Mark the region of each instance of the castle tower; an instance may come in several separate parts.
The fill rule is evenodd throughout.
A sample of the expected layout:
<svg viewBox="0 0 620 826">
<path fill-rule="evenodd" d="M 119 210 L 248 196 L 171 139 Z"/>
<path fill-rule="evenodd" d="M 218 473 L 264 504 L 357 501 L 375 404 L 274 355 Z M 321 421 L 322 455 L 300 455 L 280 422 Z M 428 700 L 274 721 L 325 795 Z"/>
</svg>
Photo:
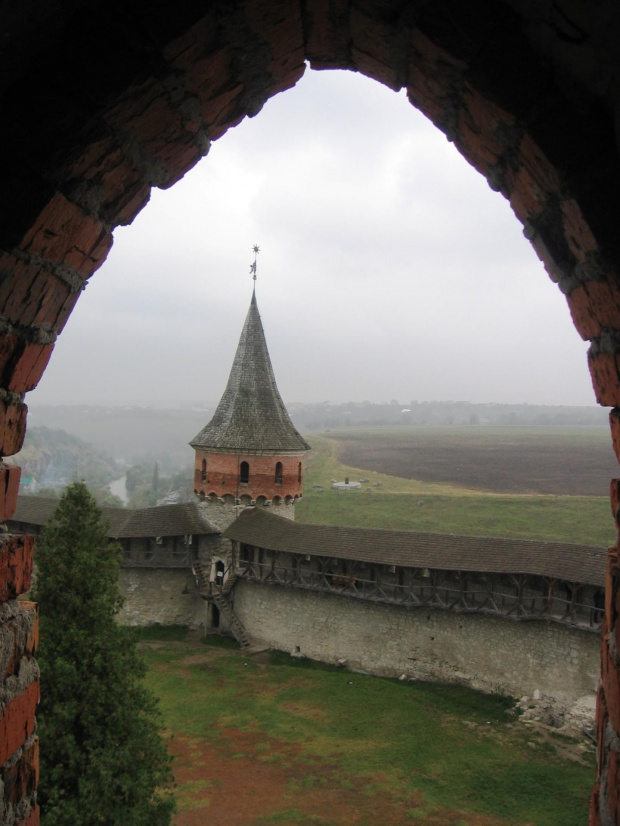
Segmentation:
<svg viewBox="0 0 620 826">
<path fill-rule="evenodd" d="M 278 513 L 294 518 L 294 504 L 302 496 L 303 476 L 303 458 L 309 446 L 293 426 L 277 388 L 254 291 L 225 391 L 211 420 L 189 444 L 195 449 L 194 491 L 209 508 L 209 518 L 223 528 L 233 520 L 245 505 L 277 506 Z"/>
</svg>

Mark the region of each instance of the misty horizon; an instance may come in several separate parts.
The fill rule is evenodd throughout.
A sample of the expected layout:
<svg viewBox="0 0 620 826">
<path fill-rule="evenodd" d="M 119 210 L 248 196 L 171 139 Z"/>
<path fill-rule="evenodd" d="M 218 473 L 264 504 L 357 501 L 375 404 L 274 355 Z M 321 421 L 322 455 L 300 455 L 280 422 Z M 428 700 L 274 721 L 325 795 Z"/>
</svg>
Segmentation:
<svg viewBox="0 0 620 826">
<path fill-rule="evenodd" d="M 464 399 L 437 399 L 399 400 L 391 399 L 375 400 L 369 399 L 357 400 L 353 399 L 341 400 L 322 399 L 313 401 L 283 400 L 288 410 L 297 406 L 318 406 L 322 405 L 341 406 L 351 405 L 356 406 L 364 405 L 409 407 L 427 405 L 459 405 L 472 406 L 527 407 L 582 409 L 600 410 L 605 413 L 610 409 L 593 403 L 581 405 L 561 404 L 540 404 L 533 402 L 514 401 L 510 402 L 497 402 L 489 400 L 475 401 Z M 214 411 L 220 401 L 204 402 L 189 399 L 173 401 L 144 400 L 134 401 L 129 399 L 121 400 L 111 401 L 67 401 L 32 403 L 28 404 L 30 412 L 46 408 L 88 408 L 173 410 Z"/>
</svg>

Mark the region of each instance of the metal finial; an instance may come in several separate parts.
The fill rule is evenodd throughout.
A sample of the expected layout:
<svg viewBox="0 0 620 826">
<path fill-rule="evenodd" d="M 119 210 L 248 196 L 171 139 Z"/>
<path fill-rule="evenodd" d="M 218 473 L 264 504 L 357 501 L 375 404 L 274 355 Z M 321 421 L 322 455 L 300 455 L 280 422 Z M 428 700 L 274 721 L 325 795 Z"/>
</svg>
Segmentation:
<svg viewBox="0 0 620 826">
<path fill-rule="evenodd" d="M 257 244 L 253 246 L 254 257 L 254 261 L 251 265 L 250 272 L 253 276 L 253 280 L 256 281 L 257 279 L 257 256 L 261 250 Z"/>
</svg>

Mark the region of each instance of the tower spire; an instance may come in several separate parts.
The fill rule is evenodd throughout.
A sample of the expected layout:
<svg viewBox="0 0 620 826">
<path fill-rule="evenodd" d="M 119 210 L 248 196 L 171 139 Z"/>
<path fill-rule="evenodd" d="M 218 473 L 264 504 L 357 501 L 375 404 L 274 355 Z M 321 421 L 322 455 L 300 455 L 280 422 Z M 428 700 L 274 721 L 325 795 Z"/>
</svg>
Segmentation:
<svg viewBox="0 0 620 826">
<path fill-rule="evenodd" d="M 190 443 L 197 451 L 226 452 L 233 454 L 265 454 L 297 455 L 309 450 L 309 446 L 294 427 L 277 388 L 255 295 L 253 294 L 225 390 L 211 420 Z"/>
<path fill-rule="evenodd" d="M 260 250 L 259 246 L 256 243 L 253 247 L 254 257 L 254 261 L 250 267 L 250 273 L 252 274 L 254 283 L 254 291 L 255 289 L 255 283 L 257 279 L 257 255 L 259 254 Z"/>
</svg>

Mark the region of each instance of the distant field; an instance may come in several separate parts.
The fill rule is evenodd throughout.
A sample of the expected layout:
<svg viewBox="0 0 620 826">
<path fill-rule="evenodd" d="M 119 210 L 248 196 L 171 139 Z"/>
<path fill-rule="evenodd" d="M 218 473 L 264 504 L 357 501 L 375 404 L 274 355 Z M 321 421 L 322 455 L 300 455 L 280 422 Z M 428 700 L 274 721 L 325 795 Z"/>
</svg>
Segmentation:
<svg viewBox="0 0 620 826">
<path fill-rule="evenodd" d="M 400 477 L 435 483 L 457 485 L 491 492 L 594 496 L 606 496 L 609 490 L 609 480 L 618 474 L 618 465 L 611 446 L 611 440 L 608 428 L 578 427 L 555 428 L 545 427 L 391 427 L 340 431 L 329 434 L 342 445 L 339 456 L 343 463 Z"/>
<path fill-rule="evenodd" d="M 363 464 L 343 463 L 342 443 L 333 438 L 314 436 L 309 438 L 313 447 L 309 459 L 304 481 L 304 496 L 296 508 L 296 519 L 302 522 L 436 532 L 469 535 L 507 537 L 548 541 L 561 541 L 605 547 L 613 542 L 615 535 L 608 495 L 594 496 L 488 493 L 459 485 L 412 479 L 370 469 Z M 331 489 L 331 479 L 344 479 L 345 475 L 356 480 L 367 478 L 360 491 L 341 494 Z M 379 467 L 381 431 L 368 431 Z M 391 439 L 403 435 L 393 432 L 402 428 L 386 428 L 385 444 L 389 451 Z M 601 437 L 595 432 L 581 434 L 581 439 L 596 441 Z"/>
<path fill-rule="evenodd" d="M 577 826 L 586 822 L 594 765 L 594 747 L 554 732 L 539 731 L 517 722 L 507 711 L 507 697 L 482 694 L 458 685 L 390 681 L 323 666 L 275 652 L 252 655 L 192 640 L 144 644 L 148 684 L 158 695 L 173 755 L 178 798 L 177 826 L 258 826 L 271 823 L 332 826 L 423 823 L 427 826 Z M 227 638 L 206 638 L 217 643 Z"/>
</svg>

